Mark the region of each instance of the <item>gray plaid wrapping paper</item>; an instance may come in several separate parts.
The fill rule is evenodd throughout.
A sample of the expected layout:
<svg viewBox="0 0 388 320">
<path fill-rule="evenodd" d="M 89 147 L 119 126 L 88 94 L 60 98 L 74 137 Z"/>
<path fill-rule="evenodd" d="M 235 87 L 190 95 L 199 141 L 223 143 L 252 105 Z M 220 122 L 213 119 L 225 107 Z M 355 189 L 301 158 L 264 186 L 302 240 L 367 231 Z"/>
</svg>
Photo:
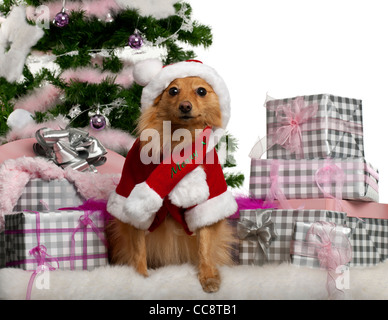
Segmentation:
<svg viewBox="0 0 388 320">
<path fill-rule="evenodd" d="M 25 187 L 21 196 L 15 206 L 13 210 L 15 212 L 26 210 L 31 210 L 42 211 L 47 210 L 46 204 L 50 210 L 54 210 L 60 208 L 72 206 L 72 207 L 80 205 L 83 203 L 83 198 L 77 191 L 72 183 L 65 179 L 59 180 L 52 180 L 48 181 L 40 179 L 31 179 Z"/>
<path fill-rule="evenodd" d="M 5 230 L 3 233 L 5 245 L 5 267 L 12 267 L 21 268 L 25 270 L 35 270 L 38 265 L 38 259 L 29 253 L 40 244 L 47 248 L 46 262 L 55 265 L 57 261 L 60 269 L 73 269 L 70 264 L 74 263 L 73 267 L 77 270 L 90 270 L 96 267 L 108 264 L 106 242 L 104 232 L 105 225 L 104 218 L 97 211 L 88 215 L 92 223 L 88 224 L 83 223 L 81 220 L 85 221 L 84 211 L 75 210 L 57 210 L 46 212 L 38 212 L 39 216 L 39 223 L 37 223 L 37 213 L 33 212 L 24 212 L 11 214 L 5 216 Z M 72 240 L 74 237 L 74 244 Z"/>
<path fill-rule="evenodd" d="M 296 265 L 309 267 L 316 268 L 320 268 L 320 262 L 318 258 L 318 254 L 314 245 L 309 244 L 306 240 L 306 236 L 313 224 L 314 223 L 298 222 L 294 223 L 294 229 L 291 243 L 290 248 L 291 258 L 291 262 Z M 345 248 L 350 245 L 349 236 L 350 238 L 351 230 L 349 227 L 340 225 L 335 225 L 333 229 L 330 232 L 330 236 L 333 240 L 332 245 L 333 245 L 339 248 Z"/>
<path fill-rule="evenodd" d="M 331 165 L 324 159 L 281 160 L 273 159 L 251 159 L 250 184 L 250 193 L 252 197 L 264 200 L 270 196 L 271 188 L 275 182 L 278 188 L 287 199 L 301 199 L 324 198 L 328 195 L 335 196 L 340 190 L 342 199 L 362 200 L 378 202 L 379 197 L 378 192 L 378 182 L 379 176 L 377 171 L 362 158 L 347 159 L 331 159 L 330 162 L 344 173 L 344 179 L 342 187 L 334 180 L 329 183 L 321 183 L 321 190 L 317 182 L 316 175 L 319 170 L 324 170 Z M 322 188 L 326 193 L 322 193 Z"/>
<path fill-rule="evenodd" d="M 382 262 L 388 258 L 388 219 L 363 218 L 347 217 L 347 225 L 351 228 L 352 232 L 350 237 L 353 253 L 352 265 L 357 266 L 368 266 L 375 265 Z"/>
<path fill-rule="evenodd" d="M 333 158 L 364 157 L 363 131 L 362 112 L 362 101 L 356 99 L 341 97 L 325 94 L 320 94 L 283 99 L 271 100 L 266 102 L 267 116 L 267 144 L 269 148 L 267 154 L 267 159 L 298 159 Z M 292 106 L 294 102 L 298 98 L 303 98 L 305 106 L 318 105 L 318 110 L 316 114 L 299 125 L 301 132 L 301 137 L 302 155 L 287 149 L 285 144 L 281 145 L 277 143 L 272 146 L 274 139 L 279 128 L 291 125 L 293 121 L 287 121 L 281 120 L 281 113 L 279 116 L 279 107 L 284 106 Z"/>
<path fill-rule="evenodd" d="M 297 234 L 295 234 L 295 226 L 301 223 L 307 225 L 319 221 L 325 221 L 332 222 L 343 229 L 347 235 L 350 228 L 349 238 L 352 249 L 352 259 L 349 266 L 372 266 L 384 261 L 388 258 L 388 219 L 362 218 L 349 217 L 343 212 L 324 210 L 289 210 L 259 209 L 257 210 L 240 210 L 240 216 L 239 220 L 246 219 L 253 221 L 256 219 L 256 211 L 261 212 L 266 211 L 270 212 L 271 216 L 277 236 L 271 243 L 268 250 L 268 262 L 292 262 L 296 264 L 316 267 L 318 262 L 311 259 L 302 259 L 299 257 L 291 256 L 290 251 L 293 239 L 301 239 L 305 233 L 299 229 Z M 255 264 L 257 252 L 257 242 L 253 241 L 240 240 L 239 251 L 239 263 L 249 265 Z"/>
<path fill-rule="evenodd" d="M 6 257 L 5 256 L 5 238 L 4 231 L 3 231 L 1 232 L 0 233 L 0 268 L 4 268 L 5 266 Z"/>
<path fill-rule="evenodd" d="M 346 217 L 345 213 L 325 210 L 287 210 L 259 209 L 257 210 L 240 210 L 240 216 L 239 220 L 247 219 L 253 221 L 256 219 L 256 213 L 269 212 L 276 232 L 276 237 L 272 240 L 267 252 L 267 259 L 268 263 L 291 262 L 290 248 L 294 227 L 294 223 L 298 221 L 312 223 L 318 221 L 329 221 L 339 225 L 345 224 Z M 257 260 L 257 241 L 246 241 L 240 239 L 239 254 L 239 263 L 245 265 L 253 265 Z"/>
</svg>

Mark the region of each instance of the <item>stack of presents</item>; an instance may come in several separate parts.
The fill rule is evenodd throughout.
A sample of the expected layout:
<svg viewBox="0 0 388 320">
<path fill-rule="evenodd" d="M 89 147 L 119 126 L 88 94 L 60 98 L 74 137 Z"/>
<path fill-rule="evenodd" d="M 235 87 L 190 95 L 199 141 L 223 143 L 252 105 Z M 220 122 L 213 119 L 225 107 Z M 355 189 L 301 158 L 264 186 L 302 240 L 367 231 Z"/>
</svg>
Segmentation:
<svg viewBox="0 0 388 320">
<path fill-rule="evenodd" d="M 47 161 L 41 157 L 25 157 L 5 160 L 0 166 L 0 268 L 10 267 L 23 269 L 31 272 L 31 276 L 26 293 L 26 298 L 32 298 L 35 278 L 47 270 L 90 270 L 108 264 L 108 246 L 105 234 L 105 228 L 111 216 L 106 211 L 107 198 L 119 180 L 119 174 L 96 174 L 96 168 L 88 164 L 84 156 L 88 148 L 78 149 L 65 142 L 76 135 L 82 136 L 76 132 L 64 134 L 64 130 L 60 131 L 46 131 L 53 136 L 50 149 L 57 143 L 63 145 L 77 152 L 83 152 L 82 160 L 88 167 L 84 172 L 75 170 L 64 170 L 54 162 Z M 85 139 L 77 139 L 81 144 L 88 137 L 88 133 L 81 132 Z M 78 153 L 73 160 L 78 161 Z M 65 148 L 60 148 L 63 155 Z"/>
<path fill-rule="evenodd" d="M 371 266 L 384 261 L 388 256 L 388 205 L 378 203 L 378 172 L 364 159 L 362 112 L 362 102 L 358 100 L 323 94 L 278 100 L 271 99 L 266 102 L 267 122 L 267 137 L 256 144 L 251 153 L 250 197 L 264 205 L 240 210 L 237 222 L 237 232 L 239 239 L 239 263 L 243 265 L 262 265 L 268 263 L 288 262 L 300 266 L 325 268 L 334 280 L 338 274 L 353 266 Z M 31 279 L 27 298 L 31 293 L 31 285 L 36 275 L 43 270 L 88 270 L 108 264 L 107 247 L 104 230 L 108 217 L 103 206 L 91 202 L 81 191 L 88 188 L 76 188 L 73 180 L 55 173 L 58 168 L 55 164 L 38 165 L 39 159 L 23 158 L 4 163 L 0 168 L 0 238 L 0 267 L 15 267 L 31 271 Z M 267 159 L 261 159 L 263 152 L 267 153 Z M 43 171 L 52 173 L 43 175 Z M 84 206 L 89 201 L 90 206 Z"/>
<path fill-rule="evenodd" d="M 88 270 L 107 264 L 107 243 L 105 237 L 105 223 L 108 217 L 103 210 L 84 210 L 82 205 L 85 200 L 76 189 L 73 183 L 65 179 L 44 180 L 40 179 L 31 179 L 25 186 L 22 194 L 15 205 L 12 213 L 4 216 L 4 228 L 0 235 L 0 267 L 13 267 L 31 271 L 35 271 L 40 267 L 46 267 L 52 270 L 56 269 L 71 270 Z"/>
<path fill-rule="evenodd" d="M 362 101 L 325 94 L 321 94 L 285 99 L 267 99 L 266 104 L 267 136 L 255 145 L 251 152 L 250 193 L 251 198 L 261 200 L 261 209 L 254 207 L 239 211 L 238 234 L 240 239 L 239 256 L 240 265 L 260 265 L 265 263 L 288 262 L 296 265 L 325 268 L 334 273 L 344 267 L 376 265 L 388 258 L 388 205 L 378 203 L 378 171 L 365 160 L 364 153 L 362 113 Z M 261 158 L 264 152 L 268 153 L 266 159 Z"/>
</svg>

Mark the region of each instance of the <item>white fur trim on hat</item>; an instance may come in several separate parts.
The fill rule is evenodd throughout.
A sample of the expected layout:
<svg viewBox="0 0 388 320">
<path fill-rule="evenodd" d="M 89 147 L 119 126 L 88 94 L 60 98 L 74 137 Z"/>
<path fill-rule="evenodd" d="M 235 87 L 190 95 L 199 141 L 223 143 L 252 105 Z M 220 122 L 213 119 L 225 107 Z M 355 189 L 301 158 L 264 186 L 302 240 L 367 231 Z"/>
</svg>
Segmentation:
<svg viewBox="0 0 388 320">
<path fill-rule="evenodd" d="M 154 101 L 169 85 L 174 79 L 196 76 L 202 78 L 211 85 L 213 89 L 218 96 L 222 115 L 223 128 L 226 127 L 230 117 L 230 97 L 228 89 L 224 81 L 214 69 L 198 61 L 192 60 L 175 63 L 161 68 L 156 59 L 151 59 L 147 60 L 144 60 L 134 66 L 134 80 L 139 84 L 144 86 L 141 99 L 141 106 L 143 111 L 153 105 Z"/>
<path fill-rule="evenodd" d="M 133 76 L 136 82 L 137 83 L 142 86 L 146 86 L 163 68 L 163 63 L 158 59 L 147 59 L 139 62 L 135 64 L 135 66 L 133 70 Z"/>
</svg>

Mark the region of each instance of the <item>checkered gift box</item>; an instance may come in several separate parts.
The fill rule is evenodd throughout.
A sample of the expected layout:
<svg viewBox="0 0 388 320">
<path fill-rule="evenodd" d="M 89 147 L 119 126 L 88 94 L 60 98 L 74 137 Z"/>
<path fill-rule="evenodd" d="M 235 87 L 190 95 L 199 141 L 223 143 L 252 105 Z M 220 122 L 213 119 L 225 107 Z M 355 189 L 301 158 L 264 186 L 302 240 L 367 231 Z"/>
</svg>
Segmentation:
<svg viewBox="0 0 388 320">
<path fill-rule="evenodd" d="M 276 200 L 283 196 L 288 199 L 302 199 L 339 197 L 343 199 L 348 199 L 370 201 L 374 201 L 378 202 L 378 182 L 379 176 L 376 170 L 362 158 L 351 158 L 347 159 L 312 159 L 290 160 L 264 159 L 251 159 L 250 186 L 250 192 L 252 197 L 263 200 L 267 199 Z"/>
<path fill-rule="evenodd" d="M 26 210 L 31 210 L 42 211 L 47 210 L 47 207 L 52 210 L 72 206 L 77 206 L 83 203 L 83 198 L 77 191 L 74 185 L 66 179 L 57 180 L 57 179 L 48 181 L 40 179 L 31 179 L 26 185 L 21 196 L 15 206 L 13 210 L 15 212 Z"/>
<path fill-rule="evenodd" d="M 60 269 L 77 269 L 90 270 L 96 267 L 107 264 L 107 245 L 104 233 L 104 217 L 97 211 L 91 213 L 75 210 L 57 210 L 46 212 L 23 212 L 7 215 L 5 217 L 5 229 L 4 233 L 5 241 L 5 255 L 6 257 L 5 266 L 20 268 L 27 270 L 36 270 L 40 260 L 43 256 L 45 262 L 54 266 L 58 263 Z"/>
<path fill-rule="evenodd" d="M 297 159 L 334 158 L 364 157 L 362 110 L 362 100 L 353 99 L 323 94 L 266 101 L 267 117 L 267 159 Z"/>
<path fill-rule="evenodd" d="M 351 239 L 353 254 L 352 265 L 357 266 L 375 265 L 387 259 L 388 257 L 388 220 L 386 219 L 364 218 L 348 217 L 348 225 L 352 230 Z"/>
<path fill-rule="evenodd" d="M 0 232 L 0 268 L 4 268 L 5 266 L 5 259 L 6 261 L 5 254 L 5 238 L 4 231 Z"/>
<path fill-rule="evenodd" d="M 322 267 L 318 258 L 319 256 L 319 250 L 324 249 L 327 244 L 323 241 L 330 241 L 330 246 L 334 248 L 338 252 L 342 253 L 342 257 L 351 258 L 351 246 L 349 238 L 352 230 L 347 226 L 319 223 L 321 222 L 308 223 L 299 221 L 295 223 L 291 244 L 290 246 L 291 262 L 296 265 L 317 268 Z M 322 233 L 328 238 L 324 240 L 319 236 Z M 312 226 L 314 227 L 314 231 L 312 231 Z M 314 235 L 317 233 L 318 237 Z"/>
<path fill-rule="evenodd" d="M 293 233 L 294 225 L 297 221 L 311 223 L 318 221 L 329 221 L 339 225 L 344 225 L 346 220 L 346 213 L 324 210 L 286 210 L 264 209 L 258 209 L 256 210 L 240 210 L 239 227 L 241 231 L 241 223 L 247 220 L 253 223 L 256 227 L 252 227 L 252 232 L 258 235 L 268 227 L 261 225 L 257 225 L 260 216 L 264 214 L 268 215 L 272 224 L 273 222 L 274 235 L 271 239 L 270 243 L 266 243 L 267 249 L 264 254 L 261 248 L 260 243 L 256 240 L 241 237 L 241 232 L 239 232 L 240 243 L 239 252 L 239 258 L 240 264 L 249 265 L 258 264 L 258 261 L 264 260 L 268 263 L 283 262 L 291 262 L 290 247 Z M 262 259 L 261 255 L 265 255 L 264 259 Z M 260 230 L 263 226 L 264 230 Z"/>
</svg>

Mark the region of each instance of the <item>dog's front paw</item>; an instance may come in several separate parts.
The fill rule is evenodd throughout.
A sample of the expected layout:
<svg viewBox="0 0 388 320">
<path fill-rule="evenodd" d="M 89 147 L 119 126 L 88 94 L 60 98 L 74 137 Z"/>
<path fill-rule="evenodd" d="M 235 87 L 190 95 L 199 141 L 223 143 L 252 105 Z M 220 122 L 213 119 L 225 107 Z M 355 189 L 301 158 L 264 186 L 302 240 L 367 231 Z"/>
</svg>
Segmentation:
<svg viewBox="0 0 388 320">
<path fill-rule="evenodd" d="M 145 277 L 148 277 L 148 273 L 147 266 L 142 264 L 138 264 L 136 267 L 136 272 Z"/>
<path fill-rule="evenodd" d="M 219 290 L 221 282 L 220 276 L 218 272 L 217 272 L 213 275 L 209 276 L 199 275 L 199 280 L 204 291 L 208 293 L 211 293 L 216 292 Z"/>
</svg>

